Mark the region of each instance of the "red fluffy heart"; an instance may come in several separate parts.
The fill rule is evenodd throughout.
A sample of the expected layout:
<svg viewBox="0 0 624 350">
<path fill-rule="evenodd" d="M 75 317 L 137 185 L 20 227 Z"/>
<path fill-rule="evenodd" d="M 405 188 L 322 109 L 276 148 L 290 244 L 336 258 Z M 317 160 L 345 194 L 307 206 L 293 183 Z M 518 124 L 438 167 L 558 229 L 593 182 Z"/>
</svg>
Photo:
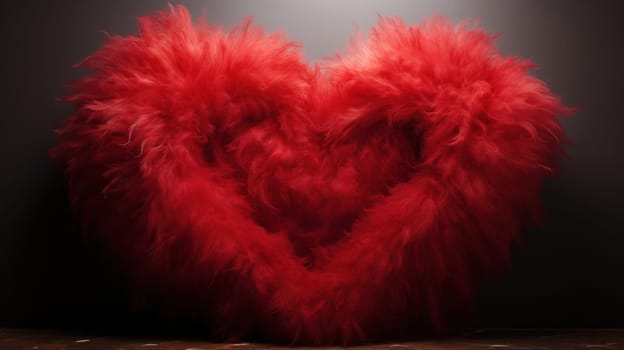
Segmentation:
<svg viewBox="0 0 624 350">
<path fill-rule="evenodd" d="M 51 152 L 68 176 L 72 201 L 87 229 L 113 253 L 120 255 L 141 287 L 158 286 L 177 308 L 191 307 L 220 323 L 227 335 L 262 334 L 266 339 L 316 343 L 352 343 L 401 333 L 442 329 L 449 316 L 469 306 L 476 281 L 508 264 L 511 243 L 526 224 L 535 223 L 539 213 L 539 190 L 544 176 L 551 174 L 565 135 L 555 116 L 569 112 L 541 81 L 527 74 L 530 63 L 500 56 L 493 48 L 491 36 L 480 30 L 435 19 L 419 27 L 407 26 L 397 19 L 381 20 L 365 42 L 355 43 L 346 54 L 310 68 L 295 44 L 247 24 L 227 33 L 203 23 L 194 26 L 186 10 L 182 7 L 140 19 L 140 36 L 110 38 L 100 50 L 80 64 L 95 73 L 76 82 L 70 100 L 77 108 L 60 131 L 60 142 Z"/>
</svg>

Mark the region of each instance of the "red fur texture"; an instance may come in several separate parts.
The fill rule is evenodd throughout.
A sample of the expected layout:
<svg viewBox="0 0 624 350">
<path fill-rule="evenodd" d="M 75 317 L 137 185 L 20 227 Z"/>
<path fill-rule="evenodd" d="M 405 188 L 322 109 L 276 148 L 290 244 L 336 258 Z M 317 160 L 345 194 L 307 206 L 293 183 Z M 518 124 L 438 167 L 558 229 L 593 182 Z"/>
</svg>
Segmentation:
<svg viewBox="0 0 624 350">
<path fill-rule="evenodd" d="M 426 333 L 442 330 L 454 316 L 468 309 L 477 282 L 509 264 L 510 246 L 528 224 L 539 223 L 541 183 L 552 173 L 566 137 L 556 117 L 569 112 L 541 81 L 526 72 L 533 64 L 497 54 L 490 34 L 467 25 L 451 25 L 439 17 L 419 26 L 407 26 L 399 19 L 381 19 L 365 40 L 355 42 L 345 54 L 310 67 L 296 44 L 247 23 L 226 33 L 203 22 L 193 24 L 185 7 L 173 8 L 141 19 L 139 36 L 111 37 L 101 49 L 79 64 L 94 73 L 75 82 L 69 101 L 75 104 L 75 112 L 58 132 L 60 140 L 51 153 L 69 179 L 71 200 L 88 232 L 125 263 L 138 288 L 158 288 L 166 305 L 200 314 L 217 323 L 222 334 L 233 336 L 261 335 L 265 340 L 312 344 L 352 344 L 402 334 Z"/>
</svg>

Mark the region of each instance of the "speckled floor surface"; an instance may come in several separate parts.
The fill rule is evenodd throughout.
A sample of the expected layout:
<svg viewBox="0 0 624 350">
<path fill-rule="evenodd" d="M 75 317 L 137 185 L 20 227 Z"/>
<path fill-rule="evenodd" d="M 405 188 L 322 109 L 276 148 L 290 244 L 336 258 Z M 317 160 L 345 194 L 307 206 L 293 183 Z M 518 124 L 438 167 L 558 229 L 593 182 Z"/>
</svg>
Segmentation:
<svg viewBox="0 0 624 350">
<path fill-rule="evenodd" d="M 492 350 L 533 349 L 541 350 L 610 349 L 624 349 L 624 329 L 483 329 L 464 333 L 463 335 L 445 339 L 399 343 L 374 344 L 355 347 L 357 349 L 427 350 L 486 349 Z M 213 343 L 194 340 L 118 337 L 72 333 L 63 331 L 16 329 L 0 329 L 0 349 L 35 349 L 39 350 L 54 349 L 105 349 L 122 350 L 139 349 L 198 350 L 202 349 L 211 350 L 217 349 L 240 350 L 281 349 L 287 348 L 263 344 L 243 343 Z"/>
</svg>

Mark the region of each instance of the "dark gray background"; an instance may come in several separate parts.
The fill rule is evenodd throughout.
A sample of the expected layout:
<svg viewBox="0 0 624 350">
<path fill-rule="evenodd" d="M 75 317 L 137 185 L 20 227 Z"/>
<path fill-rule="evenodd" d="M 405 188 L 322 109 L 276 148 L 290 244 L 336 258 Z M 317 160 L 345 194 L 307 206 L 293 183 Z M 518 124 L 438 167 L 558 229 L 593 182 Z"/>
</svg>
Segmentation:
<svg viewBox="0 0 624 350">
<path fill-rule="evenodd" d="M 302 42 L 306 56 L 312 61 L 335 53 L 345 46 L 357 25 L 364 33 L 375 23 L 377 14 L 388 16 L 400 15 L 407 23 L 416 23 L 434 14 L 444 15 L 455 21 L 477 17 L 484 28 L 502 35 L 497 44 L 502 52 L 532 59 L 543 68 L 535 72 L 568 104 L 582 107 L 580 113 L 563 121 L 566 131 L 575 142 L 568 150 L 571 159 L 565 161 L 558 177 L 549 181 L 542 192 L 549 219 L 547 229 L 527 232 L 525 250 L 517 250 L 512 268 L 501 279 L 485 284 L 479 293 L 478 310 L 471 324 L 477 326 L 520 327 L 545 327 L 624 326 L 624 158 L 621 152 L 624 145 L 623 84 L 623 26 L 618 1 L 461 1 L 424 1 L 292 0 L 258 1 L 183 1 L 197 18 L 204 9 L 210 22 L 231 26 L 250 14 L 270 31 L 284 29 L 292 39 Z M 81 75 L 70 66 L 97 49 L 104 39 L 103 29 L 112 34 L 131 34 L 137 31 L 136 17 L 167 6 L 166 0 L 75 1 L 2 1 L 1 39 L 3 43 L 1 124 L 0 279 L 0 326 L 44 326 L 129 327 L 140 325 L 146 329 L 159 321 L 131 315 L 124 297 L 124 285 L 105 258 L 99 258 L 81 245 L 80 235 L 67 204 L 64 181 L 51 164 L 46 153 L 55 141 L 52 131 L 72 110 L 55 99 L 65 93 L 63 82 Z"/>
</svg>

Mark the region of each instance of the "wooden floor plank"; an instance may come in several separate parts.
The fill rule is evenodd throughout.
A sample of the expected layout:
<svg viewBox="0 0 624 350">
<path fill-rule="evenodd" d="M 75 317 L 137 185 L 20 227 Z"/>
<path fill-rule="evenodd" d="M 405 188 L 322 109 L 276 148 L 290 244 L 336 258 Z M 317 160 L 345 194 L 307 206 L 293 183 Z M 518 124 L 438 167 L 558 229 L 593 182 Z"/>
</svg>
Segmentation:
<svg viewBox="0 0 624 350">
<path fill-rule="evenodd" d="M 589 350 L 607 349 L 612 350 L 624 349 L 624 329 L 483 329 L 468 332 L 462 335 L 443 339 L 415 341 L 402 343 L 373 344 L 355 347 L 355 349 L 422 350 L 479 350 L 483 349 L 494 350 L 574 350 L 578 349 Z M 287 349 L 283 347 L 264 344 L 236 343 L 214 343 L 195 340 L 119 337 L 49 330 L 15 329 L 0 329 L 0 350 L 25 349 L 43 350 L 54 349 L 59 350 L 70 349 L 80 350 L 97 349 L 128 350 L 138 349 L 143 350 L 161 349 L 170 350 L 270 350 Z"/>
</svg>

